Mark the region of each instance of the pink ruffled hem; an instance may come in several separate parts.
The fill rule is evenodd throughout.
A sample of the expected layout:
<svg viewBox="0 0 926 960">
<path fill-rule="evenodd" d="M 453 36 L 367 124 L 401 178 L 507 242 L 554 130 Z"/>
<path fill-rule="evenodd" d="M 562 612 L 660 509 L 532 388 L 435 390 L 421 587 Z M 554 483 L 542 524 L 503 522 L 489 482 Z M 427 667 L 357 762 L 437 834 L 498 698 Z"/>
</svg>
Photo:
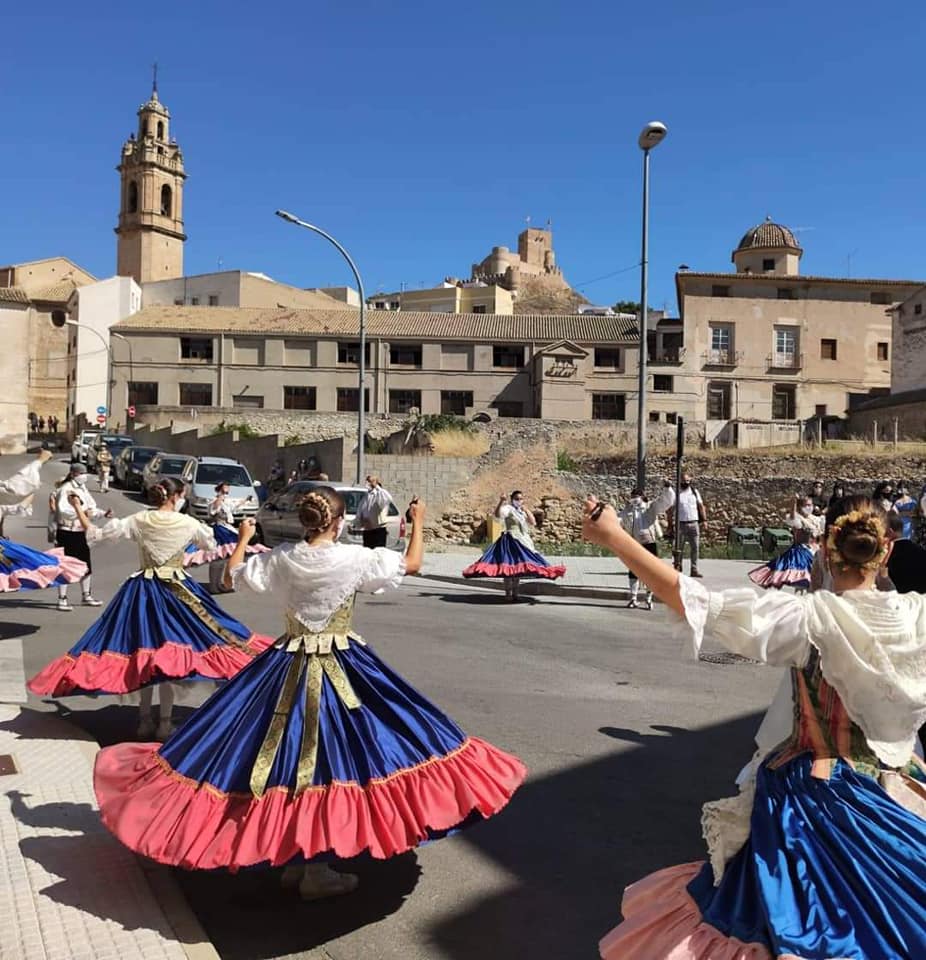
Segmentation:
<svg viewBox="0 0 926 960">
<path fill-rule="evenodd" d="M 82 579 L 87 574 L 87 568 L 84 562 L 73 557 L 66 556 L 61 548 L 53 548 L 42 552 L 55 558 L 58 564 L 50 564 L 34 569 L 18 569 L 6 574 L 0 574 L 0 592 L 14 592 L 24 588 L 29 589 L 44 589 L 55 584 L 62 575 L 67 583 L 73 583 Z"/>
<path fill-rule="evenodd" d="M 773 570 L 763 565 L 762 567 L 756 568 L 748 573 L 748 577 L 755 584 L 766 588 L 796 585 L 807 586 L 810 582 L 810 571 L 796 569 L 782 570 Z"/>
<path fill-rule="evenodd" d="M 427 839 L 430 833 L 458 827 L 474 810 L 487 818 L 501 811 L 527 774 L 521 760 L 477 738 L 469 738 L 455 752 L 365 784 L 337 782 L 308 789 L 294 797 L 286 788 L 271 788 L 259 798 L 249 794 L 227 794 L 178 774 L 157 754 L 161 745 L 124 743 L 100 750 L 95 763 L 94 786 L 103 822 L 125 846 L 159 862 L 190 869 L 240 868 L 266 862 L 277 865 L 331 851 L 345 859 L 366 851 L 379 860 L 403 853 Z"/>
<path fill-rule="evenodd" d="M 184 568 L 207 564 L 220 559 L 226 559 L 231 556 L 237 544 L 229 543 L 208 551 L 201 549 L 194 552 L 184 554 L 183 563 Z M 256 544 L 246 548 L 246 554 L 269 552 L 270 548 L 260 544 Z"/>
<path fill-rule="evenodd" d="M 685 889 L 704 865 L 700 861 L 659 870 L 625 889 L 622 905 L 623 921 L 599 942 L 601 960 L 773 960 L 772 953 L 762 944 L 745 942 L 725 936 L 702 920 L 700 910 Z"/>
<path fill-rule="evenodd" d="M 217 680 L 229 679 L 250 663 L 254 657 L 275 642 L 273 638 L 255 634 L 244 644 L 244 650 L 225 643 L 217 644 L 204 653 L 198 653 L 187 645 L 173 641 L 167 641 L 157 648 L 141 648 L 129 655 L 106 651 L 99 655 L 83 652 L 76 657 L 66 654 L 53 661 L 28 682 L 27 686 L 35 695 L 56 697 L 87 692 L 114 694 L 131 693 L 152 682 L 179 680 L 195 675 Z"/>
<path fill-rule="evenodd" d="M 513 564 L 492 564 L 478 561 L 465 569 L 462 574 L 464 578 L 491 578 L 534 577 L 548 579 L 556 579 L 564 576 L 566 572 L 566 566 L 542 566 L 528 562 Z"/>
</svg>

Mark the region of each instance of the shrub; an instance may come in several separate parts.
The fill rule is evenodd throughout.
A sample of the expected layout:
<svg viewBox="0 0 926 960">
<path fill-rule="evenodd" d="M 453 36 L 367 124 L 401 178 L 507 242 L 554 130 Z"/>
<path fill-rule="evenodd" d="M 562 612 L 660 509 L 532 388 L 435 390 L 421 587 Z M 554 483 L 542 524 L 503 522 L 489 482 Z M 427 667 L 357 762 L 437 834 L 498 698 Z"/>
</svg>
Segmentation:
<svg viewBox="0 0 926 960">
<path fill-rule="evenodd" d="M 248 423 L 244 422 L 236 423 L 227 423 L 224 419 L 212 429 L 209 435 L 216 435 L 234 431 L 238 432 L 240 438 L 244 439 L 255 438 L 262 436 L 260 432 L 251 427 Z"/>
<path fill-rule="evenodd" d="M 414 428 L 432 434 L 454 431 L 466 433 L 475 432 L 476 428 L 475 424 L 463 418 L 450 414 L 424 415 L 407 421 L 404 425 L 405 429 Z"/>
<path fill-rule="evenodd" d="M 556 460 L 557 470 L 564 472 L 571 472 L 573 473 L 578 471 L 578 464 L 568 452 L 560 450 L 557 454 Z"/>
</svg>

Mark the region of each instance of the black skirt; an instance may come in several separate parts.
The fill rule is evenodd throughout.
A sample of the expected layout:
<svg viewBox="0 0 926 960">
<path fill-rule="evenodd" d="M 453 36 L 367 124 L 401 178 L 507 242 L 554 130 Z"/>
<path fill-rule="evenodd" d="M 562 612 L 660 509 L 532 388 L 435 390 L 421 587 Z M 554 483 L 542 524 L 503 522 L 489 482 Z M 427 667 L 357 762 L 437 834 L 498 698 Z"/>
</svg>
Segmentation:
<svg viewBox="0 0 926 960">
<path fill-rule="evenodd" d="M 70 531 L 58 528 L 56 532 L 56 544 L 64 550 L 65 555 L 81 560 L 86 564 L 88 574 L 92 572 L 91 565 L 91 554 L 85 531 Z"/>
</svg>

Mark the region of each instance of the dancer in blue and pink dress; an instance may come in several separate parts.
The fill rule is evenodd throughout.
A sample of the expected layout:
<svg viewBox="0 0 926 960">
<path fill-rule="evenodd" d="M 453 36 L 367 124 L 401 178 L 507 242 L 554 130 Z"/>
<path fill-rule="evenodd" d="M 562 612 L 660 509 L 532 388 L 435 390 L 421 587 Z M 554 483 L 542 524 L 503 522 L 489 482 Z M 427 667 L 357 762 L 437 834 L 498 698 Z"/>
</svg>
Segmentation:
<svg viewBox="0 0 926 960">
<path fill-rule="evenodd" d="M 345 516 L 345 500 L 331 488 L 317 488 L 299 506 L 306 539 L 245 559 L 245 547 L 254 530 L 254 520 L 244 519 L 227 578 L 243 589 L 276 595 L 285 614 L 285 632 L 270 649 L 215 693 L 166 744 L 121 744 L 99 752 L 93 780 L 104 824 L 126 845 L 152 860 L 189 869 L 239 869 L 259 865 L 292 865 L 283 875 L 283 885 L 298 886 L 305 900 L 349 892 L 357 886 L 357 877 L 332 870 L 326 861 L 363 854 L 385 859 L 494 815 L 504 807 L 526 774 L 519 759 L 469 735 L 379 658 L 351 626 L 355 593 L 398 587 L 404 574 L 418 572 L 423 553 L 421 504 L 412 504 L 413 533 L 406 557 L 384 548 L 371 549 L 338 543 Z"/>
<path fill-rule="evenodd" d="M 525 506 L 523 494 L 520 490 L 514 490 L 509 498 L 501 496 L 493 514 L 503 522 L 504 530 L 500 536 L 477 561 L 463 571 L 464 578 L 500 578 L 504 580 L 506 599 L 515 603 L 519 598 L 519 585 L 521 580 L 526 578 L 557 579 L 565 575 L 566 567 L 561 565 L 552 565 L 535 548 L 529 529 L 537 525 L 533 513 Z"/>
<path fill-rule="evenodd" d="M 754 583 L 765 588 L 780 588 L 790 586 L 801 592 L 809 589 L 811 585 L 811 571 L 824 524 L 824 517 L 814 515 L 812 497 L 795 497 L 788 523 L 793 531 L 793 545 L 776 557 L 749 572 L 748 576 Z"/>
</svg>

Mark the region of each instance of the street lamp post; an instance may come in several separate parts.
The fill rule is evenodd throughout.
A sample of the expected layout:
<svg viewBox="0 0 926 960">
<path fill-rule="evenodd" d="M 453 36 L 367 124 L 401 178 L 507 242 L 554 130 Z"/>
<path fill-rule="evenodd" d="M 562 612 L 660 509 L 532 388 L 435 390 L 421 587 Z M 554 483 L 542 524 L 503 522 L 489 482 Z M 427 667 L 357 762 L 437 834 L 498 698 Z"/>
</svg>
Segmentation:
<svg viewBox="0 0 926 960">
<path fill-rule="evenodd" d="M 662 122 L 652 121 L 644 127 L 638 139 L 638 144 L 643 152 L 643 196 L 641 271 L 641 291 L 639 329 L 639 370 L 637 426 L 637 485 L 641 490 L 646 488 L 646 448 L 647 436 L 646 403 L 647 374 L 648 272 L 649 192 L 649 152 L 664 139 L 667 133 L 667 128 Z"/>
<path fill-rule="evenodd" d="M 335 238 L 319 227 L 304 221 L 283 210 L 277 210 L 276 215 L 289 222 L 317 233 L 334 245 L 347 262 L 354 276 L 358 287 L 360 304 L 359 309 L 359 342 L 358 405 L 356 484 L 362 484 L 364 477 L 365 404 L 364 385 L 366 370 L 365 294 L 361 276 L 353 260 L 347 251 Z"/>
</svg>

